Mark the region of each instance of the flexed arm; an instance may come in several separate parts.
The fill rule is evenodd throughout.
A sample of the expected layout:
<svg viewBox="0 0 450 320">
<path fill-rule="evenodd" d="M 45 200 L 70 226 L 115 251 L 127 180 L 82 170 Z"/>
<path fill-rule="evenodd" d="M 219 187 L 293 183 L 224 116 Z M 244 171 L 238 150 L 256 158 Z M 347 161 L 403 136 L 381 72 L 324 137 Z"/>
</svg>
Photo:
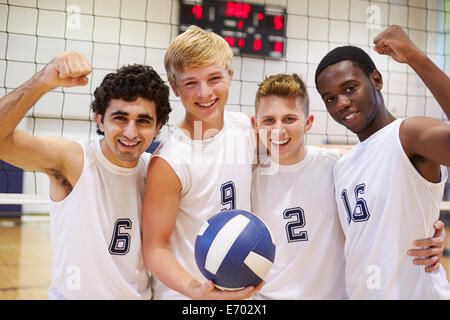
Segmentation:
<svg viewBox="0 0 450 320">
<path fill-rule="evenodd" d="M 81 147 L 74 142 L 58 137 L 40 137 L 31 135 L 15 128 L 26 113 L 45 93 L 59 86 L 66 87 L 78 86 L 87 84 L 88 80 L 86 76 L 91 72 L 91 66 L 83 55 L 74 51 L 70 51 L 58 55 L 41 70 L 22 85 L 0 99 L 0 159 L 23 169 L 48 173 L 57 171 L 73 182 L 77 180 L 77 176 L 73 171 L 76 161 L 82 153 Z"/>
<path fill-rule="evenodd" d="M 388 55 L 398 62 L 403 63 L 407 63 L 420 77 L 431 92 L 444 111 L 448 119 L 450 119 L 450 78 L 423 53 L 420 49 L 415 46 L 402 29 L 402 28 L 396 25 L 392 25 L 377 36 L 373 41 L 375 45 L 374 50 L 381 54 Z"/>
<path fill-rule="evenodd" d="M 92 71 L 89 63 L 84 56 L 75 51 L 70 51 L 58 55 L 41 70 L 25 83 L 0 99 L 0 119 L 3 119 L 0 123 L 0 141 L 11 133 L 25 115 L 28 110 L 45 94 L 49 91 L 59 86 L 66 87 L 80 86 L 87 84 L 88 80 L 86 76 Z"/>
</svg>

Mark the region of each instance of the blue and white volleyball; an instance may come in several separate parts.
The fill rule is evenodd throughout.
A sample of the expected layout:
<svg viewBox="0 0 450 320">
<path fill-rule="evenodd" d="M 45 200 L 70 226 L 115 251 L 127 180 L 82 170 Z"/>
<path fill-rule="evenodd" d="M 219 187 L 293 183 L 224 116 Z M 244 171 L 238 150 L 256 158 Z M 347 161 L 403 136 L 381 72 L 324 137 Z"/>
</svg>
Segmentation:
<svg viewBox="0 0 450 320">
<path fill-rule="evenodd" d="M 195 256 L 197 265 L 203 275 L 208 279 L 213 281 L 217 287 L 223 290 L 236 290 L 251 286 L 256 286 L 263 280 L 271 268 L 275 257 L 275 248 L 270 231 L 263 221 L 253 214 L 242 210 L 224 210 L 207 220 L 198 232 L 195 245 Z"/>
</svg>

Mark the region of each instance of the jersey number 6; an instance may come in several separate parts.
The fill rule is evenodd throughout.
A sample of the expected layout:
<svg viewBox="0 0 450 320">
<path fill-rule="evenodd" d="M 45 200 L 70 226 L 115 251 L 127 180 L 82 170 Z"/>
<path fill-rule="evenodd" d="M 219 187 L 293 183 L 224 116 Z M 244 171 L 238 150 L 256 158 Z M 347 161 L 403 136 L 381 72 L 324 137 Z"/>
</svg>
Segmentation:
<svg viewBox="0 0 450 320">
<path fill-rule="evenodd" d="M 118 219 L 115 224 L 112 238 L 109 249 L 110 254 L 119 255 L 126 255 L 129 251 L 131 239 L 130 235 L 128 233 L 122 232 L 121 228 L 127 229 L 131 229 L 132 225 L 131 219 L 126 218 Z"/>
</svg>

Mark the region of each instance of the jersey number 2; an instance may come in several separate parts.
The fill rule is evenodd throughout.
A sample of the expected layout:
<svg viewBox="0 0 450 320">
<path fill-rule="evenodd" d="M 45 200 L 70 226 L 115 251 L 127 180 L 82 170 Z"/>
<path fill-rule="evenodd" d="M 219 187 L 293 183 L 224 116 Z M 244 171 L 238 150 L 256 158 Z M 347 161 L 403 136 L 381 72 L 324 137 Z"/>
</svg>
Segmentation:
<svg viewBox="0 0 450 320">
<path fill-rule="evenodd" d="M 294 217 L 296 220 L 291 221 L 286 224 L 286 230 L 288 242 L 307 241 L 308 237 L 307 231 L 298 231 L 298 229 L 302 228 L 306 225 L 305 216 L 303 209 L 299 207 L 294 208 L 290 208 L 285 210 L 283 214 L 284 219 L 290 219 Z"/>
</svg>

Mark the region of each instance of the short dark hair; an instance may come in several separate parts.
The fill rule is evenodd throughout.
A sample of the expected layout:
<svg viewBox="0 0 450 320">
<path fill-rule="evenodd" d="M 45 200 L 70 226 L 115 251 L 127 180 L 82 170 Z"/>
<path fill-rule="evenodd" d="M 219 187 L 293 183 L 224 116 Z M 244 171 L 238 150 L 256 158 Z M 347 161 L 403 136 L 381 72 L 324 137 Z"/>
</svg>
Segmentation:
<svg viewBox="0 0 450 320">
<path fill-rule="evenodd" d="M 122 99 L 129 102 L 134 101 L 139 97 L 154 101 L 156 109 L 157 123 L 163 125 L 168 122 L 169 114 L 172 110 L 169 101 L 169 88 L 154 69 L 150 66 L 135 64 L 123 66 L 114 73 L 110 73 L 106 75 L 99 87 L 94 90 L 94 99 L 91 104 L 92 111 L 101 115 L 103 120 L 105 112 L 109 105 L 112 99 Z M 97 133 L 101 135 L 105 134 L 98 129 Z"/>
<path fill-rule="evenodd" d="M 369 79 L 373 72 L 376 68 L 375 64 L 369 55 L 363 50 L 357 47 L 353 46 L 342 46 L 334 49 L 324 56 L 320 62 L 316 70 L 315 77 L 315 83 L 317 89 L 317 79 L 320 74 L 323 70 L 329 66 L 337 63 L 341 61 L 347 60 L 351 61 L 354 66 L 360 68 L 366 75 Z"/>
</svg>

